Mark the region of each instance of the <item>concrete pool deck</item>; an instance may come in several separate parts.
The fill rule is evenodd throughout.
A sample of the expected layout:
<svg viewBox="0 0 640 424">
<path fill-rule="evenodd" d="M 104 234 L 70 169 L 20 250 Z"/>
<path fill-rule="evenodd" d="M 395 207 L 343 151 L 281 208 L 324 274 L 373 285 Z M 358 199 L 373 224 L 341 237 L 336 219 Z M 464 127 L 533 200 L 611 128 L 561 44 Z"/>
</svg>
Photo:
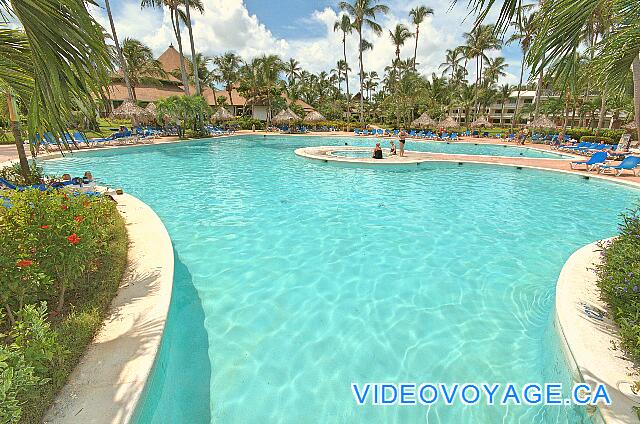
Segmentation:
<svg viewBox="0 0 640 424">
<path fill-rule="evenodd" d="M 300 148 L 295 151 L 298 156 L 313 160 L 324 162 L 332 162 L 337 164 L 350 165 L 380 166 L 417 165 L 430 162 L 451 162 L 461 164 L 467 163 L 474 164 L 488 164 L 544 170 L 561 172 L 579 175 L 586 178 L 599 178 L 618 183 L 624 183 L 640 187 L 640 177 L 634 176 L 628 171 L 617 177 L 610 174 L 599 174 L 595 171 L 589 172 L 582 170 L 571 170 L 570 161 L 585 159 L 561 158 L 555 159 L 497 156 L 472 155 L 405 151 L 405 157 L 389 156 L 381 160 L 368 157 L 350 157 L 336 156 L 333 152 L 354 151 L 372 152 L 372 149 L 368 148 L 349 146 L 320 146 Z M 388 149 L 383 149 L 384 153 L 388 154 Z"/>
<path fill-rule="evenodd" d="M 75 424 L 128 423 L 133 415 L 153 366 L 161 341 L 169 308 L 173 284 L 174 258 L 172 245 L 168 234 L 160 219 L 150 207 L 132 195 L 113 195 L 118 204 L 117 208 L 125 220 L 129 242 L 127 265 L 124 277 L 101 329 L 88 348 L 44 418 L 45 423 Z"/>
<path fill-rule="evenodd" d="M 608 424 L 623 424 L 640 423 L 634 407 L 640 407 L 640 396 L 632 394 L 631 387 L 639 378 L 638 371 L 632 361 L 625 357 L 619 346 L 621 341 L 618 329 L 607 312 L 607 307 L 601 299 L 597 284 L 597 277 L 593 269 L 594 265 L 600 261 L 600 249 L 597 243 L 592 243 L 575 252 L 564 265 L 556 285 L 556 319 L 567 347 L 565 354 L 579 374 L 573 378 L 583 381 L 593 387 L 597 384 L 604 384 L 612 401 L 611 405 L 600 404 L 598 408 L 604 422 Z"/>
</svg>

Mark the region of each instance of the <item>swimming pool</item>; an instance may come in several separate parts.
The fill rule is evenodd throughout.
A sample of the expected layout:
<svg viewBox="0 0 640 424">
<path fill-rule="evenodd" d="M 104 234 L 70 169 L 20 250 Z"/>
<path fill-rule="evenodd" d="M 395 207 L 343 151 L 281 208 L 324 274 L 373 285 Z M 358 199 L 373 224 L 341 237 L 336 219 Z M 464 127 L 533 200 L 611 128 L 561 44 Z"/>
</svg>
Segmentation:
<svg viewBox="0 0 640 424">
<path fill-rule="evenodd" d="M 301 146 L 330 144 L 327 138 L 246 138 L 242 137 L 84 153 L 46 163 L 47 172 L 90 170 L 112 186 L 121 186 L 156 209 L 171 235 L 176 254 L 174 292 L 161 352 L 138 413 L 137 423 L 402 423 L 417 422 L 442 423 L 535 423 L 586 422 L 584 411 L 573 407 L 443 407 L 356 407 L 350 386 L 351 382 L 490 382 L 569 381 L 551 325 L 556 278 L 568 255 L 586 243 L 615 234 L 618 213 L 638 200 L 638 192 L 618 185 L 549 172 L 489 166 L 433 163 L 412 171 L 339 167 L 298 158 L 292 151 Z"/>
<path fill-rule="evenodd" d="M 405 148 L 407 150 L 436 153 L 479 155 L 515 157 L 540 158 L 553 159 L 564 159 L 572 157 L 558 152 L 545 151 L 534 148 L 511 145 L 486 144 L 471 142 L 442 142 L 418 140 L 419 141 L 407 140 Z M 342 145 L 346 144 L 354 146 L 365 146 L 373 148 L 376 142 L 380 142 L 382 148 L 389 148 L 391 139 L 381 138 L 367 138 L 361 137 L 341 138 L 337 137 L 331 142 L 326 142 L 327 146 L 335 144 Z M 397 146 L 398 144 L 397 139 L 393 139 Z M 330 140 L 334 137 L 323 139 Z"/>
</svg>

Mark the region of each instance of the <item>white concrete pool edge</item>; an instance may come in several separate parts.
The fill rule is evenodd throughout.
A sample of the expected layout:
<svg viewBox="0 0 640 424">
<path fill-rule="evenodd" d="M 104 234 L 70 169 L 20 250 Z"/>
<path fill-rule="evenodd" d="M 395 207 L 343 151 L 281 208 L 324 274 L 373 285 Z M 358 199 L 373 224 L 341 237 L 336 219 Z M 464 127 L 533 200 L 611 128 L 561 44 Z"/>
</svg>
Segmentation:
<svg viewBox="0 0 640 424">
<path fill-rule="evenodd" d="M 294 153 L 299 157 L 314 161 L 326 163 L 331 162 L 344 165 L 383 167 L 402 167 L 432 163 L 451 163 L 508 167 L 555 172 L 582 178 L 591 179 L 591 178 L 640 189 L 640 183 L 613 176 L 608 174 L 590 173 L 585 174 L 567 170 L 558 169 L 541 166 L 500 162 L 487 162 L 469 159 L 469 157 L 508 159 L 518 159 L 520 158 L 480 155 L 454 154 L 426 152 L 407 151 L 407 155 L 414 153 L 436 156 L 432 158 L 419 158 L 409 159 L 405 157 L 403 161 L 382 161 L 370 158 L 354 158 L 332 155 L 332 151 L 361 150 L 367 150 L 359 146 L 317 146 L 296 149 Z M 465 158 L 450 159 L 446 156 L 464 156 Z M 538 160 L 536 157 L 531 160 Z"/>
<path fill-rule="evenodd" d="M 612 401 L 611 405 L 600 404 L 598 408 L 602 420 L 608 424 L 623 424 L 640 423 L 633 407 L 640 406 L 640 398 L 633 395 L 630 390 L 630 385 L 639 377 L 632 361 L 624 357 L 619 348 L 615 349 L 614 344 L 619 347 L 620 339 L 618 328 L 607 314 L 603 314 L 602 320 L 598 319 L 599 311 L 606 311 L 607 307 L 600 298 L 596 275 L 593 269 L 594 265 L 600 261 L 600 249 L 597 242 L 586 245 L 571 255 L 565 264 L 559 276 L 556 288 L 555 318 L 559 328 L 560 336 L 565 345 L 564 352 L 567 360 L 578 373 L 574 378 L 590 385 L 605 384 Z"/>
<path fill-rule="evenodd" d="M 174 269 L 174 256 L 171 241 L 165 226 L 155 212 L 147 205 L 135 197 L 124 194 L 115 197 L 118 203 L 118 210 L 125 219 L 128 235 L 129 246 L 126 271 L 116 296 L 101 329 L 87 349 L 83 357 L 45 416 L 44 423 L 86 424 L 91 423 L 127 423 L 131 420 L 151 372 L 160 346 L 171 299 Z"/>
</svg>

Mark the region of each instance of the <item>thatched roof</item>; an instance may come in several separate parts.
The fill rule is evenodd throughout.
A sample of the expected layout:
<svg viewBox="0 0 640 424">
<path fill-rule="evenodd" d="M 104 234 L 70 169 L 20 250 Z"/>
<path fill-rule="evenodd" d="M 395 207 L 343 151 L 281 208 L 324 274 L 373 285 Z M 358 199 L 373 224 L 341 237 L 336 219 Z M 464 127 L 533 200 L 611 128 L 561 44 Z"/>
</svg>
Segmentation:
<svg viewBox="0 0 640 424">
<path fill-rule="evenodd" d="M 636 122 L 634 121 L 631 122 L 623 126 L 624 129 L 632 130 L 636 130 L 637 128 Z"/>
<path fill-rule="evenodd" d="M 294 112 L 287 108 L 279 112 L 276 116 L 272 118 L 272 122 L 277 124 L 284 123 L 288 123 L 292 121 L 300 120 L 300 117 L 294 113 Z"/>
<path fill-rule="evenodd" d="M 447 116 L 447 117 L 441 120 L 438 124 L 438 126 L 446 128 L 452 128 L 459 127 L 459 125 L 455 119 L 449 116 Z"/>
<path fill-rule="evenodd" d="M 529 124 L 530 127 L 535 128 L 547 129 L 555 128 L 557 127 L 555 123 L 550 119 L 545 116 L 541 115 L 540 115 Z"/>
<path fill-rule="evenodd" d="M 153 115 L 148 111 L 138 106 L 130 100 L 126 100 L 112 112 L 111 116 L 112 118 L 123 119 L 131 118 L 140 119 L 149 119 Z"/>
<path fill-rule="evenodd" d="M 326 118 L 320 113 L 316 111 L 312 111 L 306 115 L 303 121 L 305 122 L 312 123 L 317 122 L 326 121 Z"/>
<path fill-rule="evenodd" d="M 487 118 L 483 116 L 481 116 L 471 123 L 470 126 L 473 128 L 479 128 L 484 127 L 489 128 L 493 127 L 493 123 L 489 122 Z"/>
<path fill-rule="evenodd" d="M 211 120 L 215 121 L 219 121 L 230 120 L 235 118 L 236 117 L 225 108 L 223 107 L 219 107 L 219 109 L 211 116 Z"/>
<path fill-rule="evenodd" d="M 422 115 L 411 123 L 412 128 L 413 127 L 433 127 L 437 126 L 437 122 L 431 118 L 428 114 L 428 111 L 425 111 Z"/>
</svg>

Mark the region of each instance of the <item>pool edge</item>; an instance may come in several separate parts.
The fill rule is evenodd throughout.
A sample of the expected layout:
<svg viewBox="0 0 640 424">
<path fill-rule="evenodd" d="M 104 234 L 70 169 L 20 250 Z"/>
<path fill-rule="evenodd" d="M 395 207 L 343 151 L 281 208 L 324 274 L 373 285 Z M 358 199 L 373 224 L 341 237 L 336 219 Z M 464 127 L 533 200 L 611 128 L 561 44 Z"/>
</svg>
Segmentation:
<svg viewBox="0 0 640 424">
<path fill-rule="evenodd" d="M 125 274 L 101 329 L 93 340 L 45 416 L 44 423 L 128 423 L 132 418 L 150 375 L 160 346 L 169 309 L 173 283 L 174 257 L 171 240 L 164 225 L 153 209 L 134 196 L 124 194 L 116 197 L 118 208 L 126 223 L 129 247 Z"/>
<path fill-rule="evenodd" d="M 593 265 L 600 261 L 598 241 L 582 247 L 572 254 L 563 267 L 559 276 L 556 287 L 555 314 L 554 320 L 557 326 L 563 353 L 576 381 L 586 383 L 594 387 L 597 383 L 605 385 L 612 401 L 611 405 L 599 404 L 596 414 L 592 415 L 599 422 L 610 424 L 627 424 L 640 422 L 632 407 L 640 405 L 622 392 L 619 388 L 621 383 L 633 381 L 629 375 L 634 363 L 611 351 L 611 341 L 620 342 L 618 329 L 611 319 L 605 316 L 602 321 L 589 317 L 585 312 L 585 305 L 594 309 L 606 310 L 604 303 L 600 300 L 596 274 L 593 270 Z"/>
</svg>

